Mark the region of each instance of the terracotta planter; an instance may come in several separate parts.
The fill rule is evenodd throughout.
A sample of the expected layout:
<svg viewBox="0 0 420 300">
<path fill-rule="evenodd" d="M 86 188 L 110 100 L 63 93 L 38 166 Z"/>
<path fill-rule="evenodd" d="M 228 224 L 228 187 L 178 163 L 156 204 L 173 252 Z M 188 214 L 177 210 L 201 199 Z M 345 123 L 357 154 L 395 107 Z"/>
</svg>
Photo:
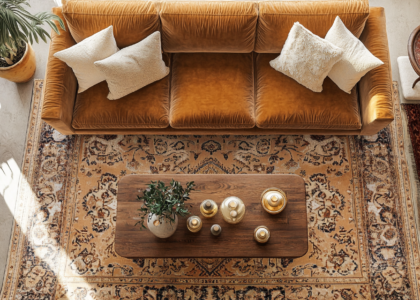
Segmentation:
<svg viewBox="0 0 420 300">
<path fill-rule="evenodd" d="M 0 77 L 4 78 L 11 81 L 18 83 L 28 82 L 33 76 L 35 72 L 36 68 L 36 63 L 35 54 L 30 44 L 27 44 L 26 50 L 24 55 L 20 61 L 14 65 L 7 67 L 0 67 Z"/>
</svg>

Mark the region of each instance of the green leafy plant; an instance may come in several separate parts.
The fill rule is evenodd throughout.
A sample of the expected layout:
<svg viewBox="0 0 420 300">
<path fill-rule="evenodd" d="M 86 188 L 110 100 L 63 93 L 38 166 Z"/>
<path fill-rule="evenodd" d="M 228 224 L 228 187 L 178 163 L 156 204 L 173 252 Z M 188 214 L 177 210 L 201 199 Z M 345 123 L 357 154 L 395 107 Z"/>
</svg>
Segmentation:
<svg viewBox="0 0 420 300">
<path fill-rule="evenodd" d="M 153 214 L 157 216 L 161 225 L 164 219 L 169 219 L 171 223 L 175 222 L 175 215 L 183 217 L 190 213 L 185 202 L 190 199 L 189 194 L 194 188 L 195 185 L 193 181 L 186 184 L 185 190 L 181 184 L 181 183 L 172 179 L 168 187 L 161 181 L 153 181 L 147 185 L 148 187 L 144 192 L 144 196 L 137 196 L 138 201 L 144 201 L 140 209 L 139 208 L 141 220 L 134 225 L 141 225 L 140 229 L 146 228 L 144 222 L 146 218 L 150 219 Z"/>
<path fill-rule="evenodd" d="M 28 0 L 0 0 L 0 59 L 4 60 L 7 64 L 12 65 L 13 63 L 13 59 L 16 55 L 19 47 L 25 47 L 25 43 L 33 43 L 33 39 L 38 43 L 41 38 L 45 43 L 50 36 L 41 26 L 47 24 L 58 34 L 60 34 L 58 29 L 54 21 L 58 21 L 61 28 L 65 30 L 64 24 L 60 17 L 52 13 L 46 12 L 38 13 L 34 15 L 27 11 L 24 6 L 30 7 Z"/>
</svg>

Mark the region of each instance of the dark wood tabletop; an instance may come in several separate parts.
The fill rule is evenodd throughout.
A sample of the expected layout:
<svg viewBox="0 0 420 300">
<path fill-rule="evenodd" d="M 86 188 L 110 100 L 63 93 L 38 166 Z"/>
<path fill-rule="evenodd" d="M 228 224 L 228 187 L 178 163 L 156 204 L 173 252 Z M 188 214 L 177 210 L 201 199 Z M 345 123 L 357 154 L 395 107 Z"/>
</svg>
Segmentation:
<svg viewBox="0 0 420 300">
<path fill-rule="evenodd" d="M 121 256 L 129 258 L 194 258 L 263 257 L 271 258 L 288 257 L 292 258 L 305 255 L 308 249 L 307 214 L 306 210 L 305 187 L 303 179 L 296 175 L 178 175 L 131 175 L 123 177 L 118 184 L 115 250 Z M 150 182 L 160 180 L 168 184 L 172 178 L 184 184 L 189 181 L 194 181 L 196 185 L 195 190 L 190 194 L 191 200 L 187 201 L 193 206 L 189 209 L 193 215 L 199 215 L 203 222 L 203 228 L 197 233 L 190 233 L 186 226 L 186 218 L 180 218 L 177 230 L 174 235 L 166 239 L 157 238 L 148 230 L 141 230 L 133 225 L 140 219 L 138 210 L 141 206 L 141 202 L 137 200 L 137 195 L 143 195 L 143 191 Z M 227 196 L 236 196 L 243 200 L 246 207 L 246 214 L 241 223 L 233 225 L 226 223 L 223 219 L 220 211 L 212 218 L 203 218 L 198 207 L 203 200 L 213 199 L 219 206 Z M 287 193 L 288 203 L 284 211 L 276 215 L 271 215 L 264 211 L 261 205 L 261 194 L 265 189 L 272 187 L 278 187 Z M 253 240 L 254 229 L 261 224 L 268 227 L 271 233 L 270 240 L 265 244 L 260 244 Z M 222 233 L 217 238 L 210 233 L 210 228 L 214 223 L 222 226 Z"/>
</svg>

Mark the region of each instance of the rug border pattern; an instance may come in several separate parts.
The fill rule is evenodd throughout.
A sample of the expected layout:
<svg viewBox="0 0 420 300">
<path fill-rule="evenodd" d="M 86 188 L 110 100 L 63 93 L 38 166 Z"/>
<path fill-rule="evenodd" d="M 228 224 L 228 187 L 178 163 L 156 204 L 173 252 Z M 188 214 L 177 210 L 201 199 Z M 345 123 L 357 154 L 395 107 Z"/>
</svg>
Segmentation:
<svg viewBox="0 0 420 300">
<path fill-rule="evenodd" d="M 395 157 L 394 164 L 399 174 L 399 182 L 398 186 L 400 190 L 401 199 L 398 199 L 401 205 L 397 205 L 400 212 L 405 212 L 400 214 L 405 229 L 404 236 L 406 251 L 409 255 L 410 265 L 407 269 L 410 271 L 411 283 L 411 289 L 417 300 L 419 297 L 420 261 L 419 254 L 419 244 L 417 232 L 418 229 L 415 221 L 413 208 L 416 207 L 412 204 L 410 177 L 406 156 L 404 144 L 404 131 L 402 123 L 401 108 L 399 101 L 394 101 L 394 113 L 395 119 L 393 123 L 393 138 L 394 148 L 398 153 L 398 157 Z M 394 99 L 399 99 L 398 94 L 398 84 L 393 81 L 393 89 Z"/>
<path fill-rule="evenodd" d="M 19 182 L 17 201 L 15 209 L 12 233 L 9 243 L 10 243 L 8 257 L 6 265 L 2 289 L 1 298 L 6 299 L 13 286 L 15 286 L 18 275 L 18 267 L 17 269 L 11 261 L 19 261 L 18 257 L 22 257 L 22 251 L 24 250 L 25 236 L 21 237 L 23 233 L 21 228 L 27 228 L 27 222 L 30 209 L 27 209 L 26 202 L 32 203 L 33 198 L 33 194 L 31 189 L 34 169 L 33 168 L 37 150 L 35 146 L 39 143 L 41 127 L 40 124 L 42 121 L 40 117 L 41 111 L 38 106 L 41 104 L 41 97 L 36 97 L 36 93 L 42 93 L 42 89 L 43 79 L 35 79 L 33 87 L 31 110 L 29 115 L 28 126 L 26 137 L 26 144 Z M 13 294 L 8 297 L 12 299 Z"/>
</svg>

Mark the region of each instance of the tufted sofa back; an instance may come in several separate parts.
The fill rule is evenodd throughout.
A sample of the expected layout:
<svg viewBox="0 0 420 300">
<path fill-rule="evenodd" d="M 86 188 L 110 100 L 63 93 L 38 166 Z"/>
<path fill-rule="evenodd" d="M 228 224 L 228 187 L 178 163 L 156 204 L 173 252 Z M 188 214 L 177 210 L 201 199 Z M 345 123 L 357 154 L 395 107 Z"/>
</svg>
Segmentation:
<svg viewBox="0 0 420 300">
<path fill-rule="evenodd" d="M 77 43 L 88 37 L 112 25 L 113 25 L 115 39 L 119 48 L 127 47 L 142 40 L 154 32 L 160 30 L 160 21 L 156 3 L 151 1 L 110 0 L 64 0 L 62 8 L 63 15 L 66 20 L 71 34 Z"/>
<path fill-rule="evenodd" d="M 192 52 L 248 53 L 253 51 L 261 53 L 280 53 L 290 30 L 294 22 L 299 22 L 315 34 L 324 37 L 338 14 L 347 27 L 355 36 L 359 37 L 364 29 L 365 23 L 369 15 L 369 0 L 287 1 L 264 1 L 260 2 L 238 1 L 164 1 L 160 2 L 150 1 L 124 0 L 64 0 L 62 11 L 74 40 L 78 42 L 111 25 L 114 25 L 114 33 L 118 46 L 122 48 L 137 43 L 155 31 L 160 30 L 162 34 L 162 46 L 164 51 L 169 53 Z"/>
<path fill-rule="evenodd" d="M 369 16 L 369 2 L 366 0 L 333 0 L 329 1 L 265 1 L 259 3 L 259 19 L 257 29 L 257 38 L 255 51 L 259 53 L 279 53 L 283 47 L 290 30 L 295 22 L 298 22 L 315 34 L 324 38 L 334 22 L 336 16 L 339 16 L 348 29 L 357 37 L 360 37 Z"/>
<path fill-rule="evenodd" d="M 172 2 L 168 1 L 161 4 L 160 11 L 160 15 L 162 27 L 162 38 L 163 50 L 167 52 L 214 52 L 237 53 L 248 53 L 253 51 L 255 44 L 256 27 L 258 18 L 258 8 L 257 4 L 253 2 L 231 1 L 230 2 L 214 1 Z"/>
</svg>

